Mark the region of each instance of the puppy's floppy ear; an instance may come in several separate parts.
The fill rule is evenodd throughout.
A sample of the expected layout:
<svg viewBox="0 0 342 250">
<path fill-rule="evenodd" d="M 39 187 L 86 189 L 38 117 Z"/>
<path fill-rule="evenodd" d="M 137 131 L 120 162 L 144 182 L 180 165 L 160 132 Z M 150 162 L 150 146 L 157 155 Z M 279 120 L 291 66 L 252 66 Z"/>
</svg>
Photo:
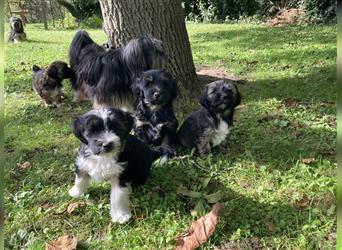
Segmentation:
<svg viewBox="0 0 342 250">
<path fill-rule="evenodd" d="M 54 79 L 58 77 L 58 70 L 56 66 L 51 66 L 47 69 L 47 73 L 49 77 L 54 78 Z"/>
<path fill-rule="evenodd" d="M 59 79 L 59 72 L 58 67 L 57 67 L 54 65 L 50 65 L 47 70 L 47 72 L 48 76 L 54 79 Z"/>
<path fill-rule="evenodd" d="M 238 90 L 237 89 L 236 87 L 236 95 L 235 100 L 234 107 L 238 106 L 241 102 L 241 96 Z"/>
<path fill-rule="evenodd" d="M 33 64 L 32 69 L 34 72 L 37 72 L 42 69 L 38 66 L 36 65 L 34 65 Z"/>
<path fill-rule="evenodd" d="M 210 104 L 208 98 L 207 92 L 208 90 L 208 86 L 206 86 L 200 97 L 199 101 L 202 106 L 207 109 L 211 108 L 210 107 Z"/>
<path fill-rule="evenodd" d="M 73 74 L 73 70 L 66 65 L 63 69 L 63 74 L 62 78 L 65 79 L 67 79 L 72 78 Z"/>
<path fill-rule="evenodd" d="M 126 127 L 127 134 L 129 134 L 133 127 L 134 121 L 133 117 L 132 116 L 129 112 L 123 112 L 124 117 L 125 118 L 121 120 L 125 123 L 125 129 Z"/>
<path fill-rule="evenodd" d="M 132 90 L 133 94 L 140 98 L 141 96 L 142 98 L 142 90 L 141 86 L 143 81 L 143 78 L 141 77 L 137 77 L 132 85 Z"/>
<path fill-rule="evenodd" d="M 73 132 L 76 137 L 82 142 L 86 144 L 89 144 L 83 135 L 85 130 L 85 119 L 83 117 L 79 117 L 75 119 L 71 126 Z"/>
<path fill-rule="evenodd" d="M 62 74 L 60 75 L 62 79 L 60 80 L 71 78 L 73 73 L 73 70 L 69 67 L 67 63 L 63 63 L 63 68 L 62 66 L 60 73 Z"/>
</svg>

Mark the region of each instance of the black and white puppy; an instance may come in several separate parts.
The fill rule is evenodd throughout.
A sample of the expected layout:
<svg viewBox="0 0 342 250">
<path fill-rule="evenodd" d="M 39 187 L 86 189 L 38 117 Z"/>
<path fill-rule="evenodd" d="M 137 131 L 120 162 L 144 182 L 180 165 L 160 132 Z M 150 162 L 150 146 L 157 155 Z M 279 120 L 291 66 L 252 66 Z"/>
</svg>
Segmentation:
<svg viewBox="0 0 342 250">
<path fill-rule="evenodd" d="M 170 145 L 174 144 L 176 137 L 176 132 L 178 127 L 178 123 L 173 110 L 173 102 L 177 95 L 177 85 L 176 81 L 169 72 L 162 70 L 150 70 L 143 73 L 134 83 L 133 91 L 139 98 L 135 113 L 135 121 L 134 130 L 139 139 L 147 143 L 155 145 Z"/>
<path fill-rule="evenodd" d="M 236 85 L 232 82 L 227 80 L 219 80 L 207 84 L 200 98 L 201 109 L 189 115 L 185 120 L 178 132 L 178 139 L 181 144 L 187 148 L 194 149 L 202 155 L 206 155 L 211 152 L 211 148 L 220 145 L 226 138 L 233 123 L 234 108 L 240 104 L 241 97 Z"/>
<path fill-rule="evenodd" d="M 123 223 L 129 220 L 131 216 L 129 205 L 129 198 L 130 184 L 134 187 L 141 185 L 145 182 L 149 174 L 152 163 L 161 156 L 172 156 L 173 151 L 164 147 L 159 147 L 152 150 L 135 137 L 129 134 L 133 125 L 133 119 L 129 113 L 116 109 L 101 108 L 92 110 L 77 118 L 72 125 L 73 133 L 82 143 L 80 147 L 76 161 L 76 177 L 74 186 L 69 191 L 69 195 L 73 197 L 78 197 L 88 189 L 91 179 L 99 182 L 106 181 L 110 182 L 111 186 L 110 202 L 111 206 L 110 214 L 113 222 Z"/>
<path fill-rule="evenodd" d="M 21 19 L 17 17 L 11 17 L 10 20 L 10 27 L 11 29 L 8 41 L 11 42 L 18 42 L 25 41 L 26 39 L 26 34 L 24 31 L 23 24 Z"/>
<path fill-rule="evenodd" d="M 72 71 L 65 62 L 59 61 L 55 61 L 51 63 L 47 69 L 43 69 L 36 65 L 33 65 L 33 72 L 32 87 L 35 92 L 41 97 L 44 102 L 46 106 L 54 106 L 58 107 L 61 103 L 61 99 L 63 94 L 61 89 L 62 87 L 62 81 L 72 77 Z"/>
<path fill-rule="evenodd" d="M 163 68 L 165 61 L 165 56 L 163 50 L 161 41 L 151 37 L 142 37 L 130 40 L 126 45 L 118 49 L 108 49 L 95 43 L 86 31 L 80 30 L 75 35 L 70 46 L 69 53 L 70 64 L 75 73 L 72 79 L 72 85 L 74 92 L 74 101 L 80 101 L 88 98 L 92 101 L 94 108 L 105 107 L 114 107 L 129 110 L 133 110 L 134 97 L 132 91 L 132 86 L 134 79 L 144 71 L 157 68 Z"/>
</svg>

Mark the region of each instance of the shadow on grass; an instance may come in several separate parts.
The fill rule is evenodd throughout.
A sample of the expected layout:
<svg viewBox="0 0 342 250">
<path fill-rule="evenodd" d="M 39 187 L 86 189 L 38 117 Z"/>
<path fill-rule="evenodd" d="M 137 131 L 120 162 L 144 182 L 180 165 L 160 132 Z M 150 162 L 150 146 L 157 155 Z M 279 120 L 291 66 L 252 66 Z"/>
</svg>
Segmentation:
<svg viewBox="0 0 342 250">
<path fill-rule="evenodd" d="M 220 223 L 212 241 L 227 239 L 239 229 L 244 236 L 269 237 L 273 237 L 287 234 L 289 238 L 296 238 L 301 232 L 302 226 L 308 222 L 308 211 L 284 203 L 278 202 L 272 204 L 262 203 L 258 201 L 240 194 L 229 188 L 213 177 L 209 183 L 208 188 L 201 192 L 215 192 L 219 190 L 224 193 L 224 198 L 219 201 L 225 205 L 220 216 Z M 199 185 L 199 179 L 208 177 L 208 172 L 214 173 L 210 165 L 206 166 L 206 171 L 197 168 L 191 161 L 183 160 L 166 165 L 166 167 L 162 166 L 154 167 L 152 171 L 152 178 L 150 178 L 142 193 L 150 197 L 149 204 L 149 211 L 158 210 L 173 211 L 181 216 L 188 216 L 190 212 L 195 206 L 198 199 L 175 195 L 180 185 L 190 188 Z M 164 192 L 151 196 L 151 190 L 156 187 Z M 169 206 L 159 206 L 165 202 L 166 196 L 169 204 Z M 141 191 L 133 193 L 133 195 L 140 195 Z"/>
</svg>

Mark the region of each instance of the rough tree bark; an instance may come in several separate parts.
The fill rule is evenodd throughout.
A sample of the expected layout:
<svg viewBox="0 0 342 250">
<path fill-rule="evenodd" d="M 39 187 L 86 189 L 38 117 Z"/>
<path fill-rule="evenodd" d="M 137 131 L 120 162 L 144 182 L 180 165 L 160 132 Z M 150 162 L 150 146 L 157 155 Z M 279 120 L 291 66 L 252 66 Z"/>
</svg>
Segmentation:
<svg viewBox="0 0 342 250">
<path fill-rule="evenodd" d="M 118 47 L 128 42 L 130 39 L 141 36 L 152 35 L 158 39 L 162 40 L 164 49 L 168 59 L 167 69 L 174 75 L 182 87 L 191 91 L 197 83 L 197 79 L 187 32 L 186 29 L 184 16 L 182 11 L 181 4 L 179 0 L 112 0 L 100 0 L 103 19 L 103 26 L 108 38 L 114 47 Z"/>
</svg>

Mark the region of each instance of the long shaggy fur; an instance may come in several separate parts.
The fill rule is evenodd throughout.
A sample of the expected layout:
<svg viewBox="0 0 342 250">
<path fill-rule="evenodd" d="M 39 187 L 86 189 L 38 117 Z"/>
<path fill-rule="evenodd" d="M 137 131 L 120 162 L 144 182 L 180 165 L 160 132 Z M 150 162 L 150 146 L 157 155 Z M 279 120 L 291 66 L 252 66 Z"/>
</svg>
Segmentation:
<svg viewBox="0 0 342 250">
<path fill-rule="evenodd" d="M 10 27 L 11 29 L 8 41 L 11 42 L 20 42 L 26 40 L 26 34 L 24 31 L 23 24 L 21 19 L 17 17 L 11 17 L 10 20 Z"/>
<path fill-rule="evenodd" d="M 165 60 L 161 42 L 153 37 L 143 37 L 130 40 L 126 45 L 119 49 L 115 50 L 110 49 L 108 50 L 94 42 L 86 31 L 81 30 L 76 33 L 70 46 L 69 53 L 70 64 L 75 73 L 72 79 L 72 86 L 75 92 L 76 100 L 80 96 L 86 96 L 91 99 L 95 107 L 124 107 L 132 109 L 133 101 L 134 100 L 131 88 L 133 80 L 143 72 L 150 69 L 163 67 Z"/>
</svg>

